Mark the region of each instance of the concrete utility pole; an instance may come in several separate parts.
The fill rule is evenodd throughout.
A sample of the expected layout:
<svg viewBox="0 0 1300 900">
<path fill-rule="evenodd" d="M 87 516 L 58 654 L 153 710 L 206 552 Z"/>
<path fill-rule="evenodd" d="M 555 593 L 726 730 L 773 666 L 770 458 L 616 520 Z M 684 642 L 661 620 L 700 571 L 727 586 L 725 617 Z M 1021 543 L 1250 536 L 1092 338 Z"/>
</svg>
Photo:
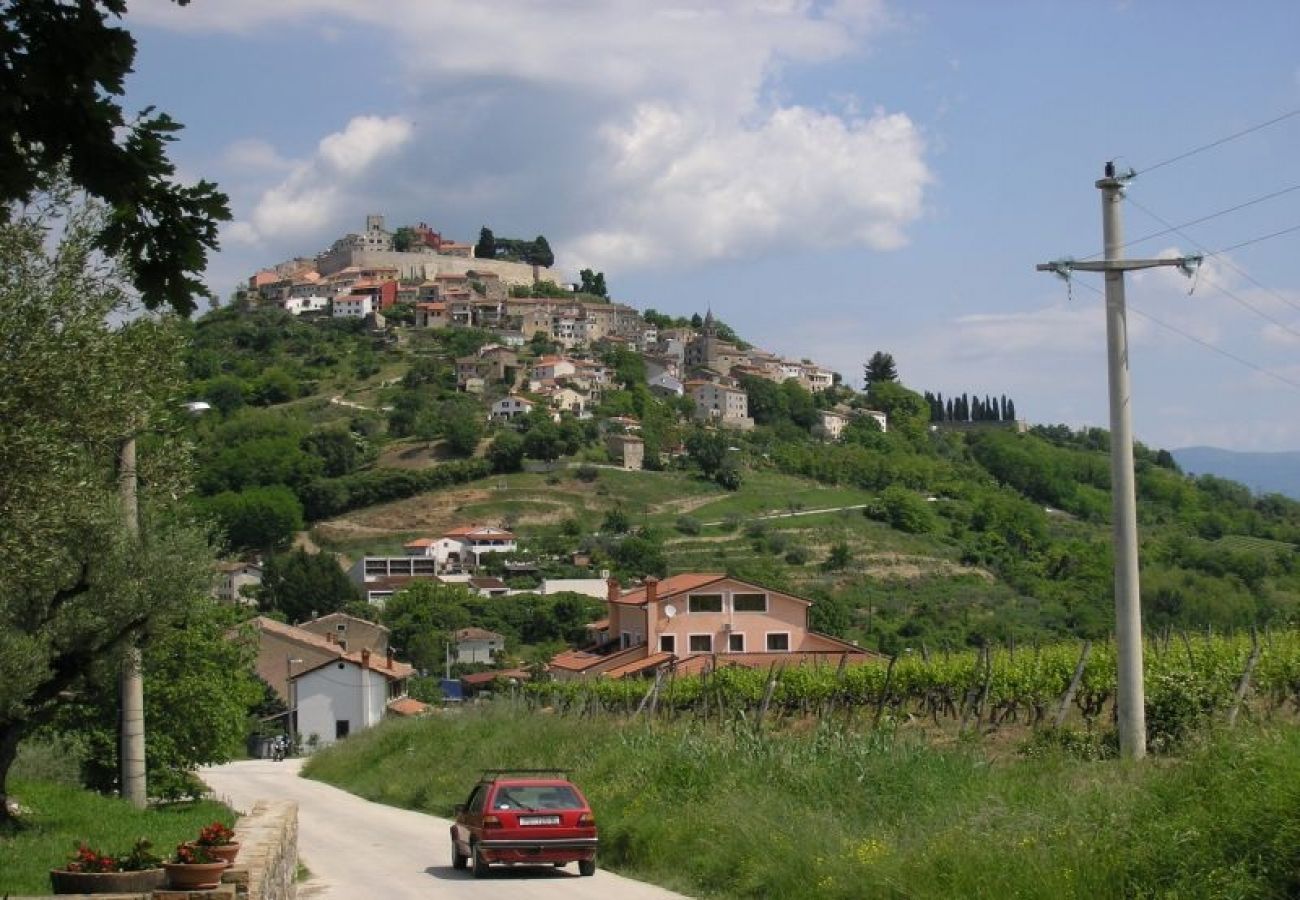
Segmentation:
<svg viewBox="0 0 1300 900">
<path fill-rule="evenodd" d="M 1103 178 L 1094 184 L 1102 191 L 1104 262 L 1059 261 L 1037 265 L 1037 271 L 1051 271 L 1068 279 L 1072 270 L 1105 272 L 1111 447 L 1111 465 L 1117 653 L 1117 708 L 1121 756 L 1136 760 L 1146 756 L 1142 634 L 1130 385 L 1124 278 L 1124 271 L 1174 265 L 1189 273 L 1201 261 L 1201 257 L 1123 260 L 1123 235 L 1120 208 L 1125 184 L 1134 177 L 1133 171 L 1117 177 L 1113 162 L 1106 163 Z"/>
<path fill-rule="evenodd" d="M 119 678 L 120 713 L 120 794 L 135 807 L 143 809 L 147 803 L 144 706 L 141 650 L 133 641 L 125 654 Z M 123 440 L 119 456 L 119 494 L 124 516 L 124 524 L 131 539 L 138 542 L 140 529 L 137 490 L 136 447 L 135 436 Z"/>
</svg>

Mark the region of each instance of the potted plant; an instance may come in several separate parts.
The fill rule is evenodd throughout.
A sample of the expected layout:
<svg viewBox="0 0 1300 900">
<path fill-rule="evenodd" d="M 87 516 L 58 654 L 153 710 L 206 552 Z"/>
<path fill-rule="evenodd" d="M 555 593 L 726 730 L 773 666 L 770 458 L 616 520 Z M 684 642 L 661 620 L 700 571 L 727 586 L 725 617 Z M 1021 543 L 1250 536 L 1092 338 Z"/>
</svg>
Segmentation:
<svg viewBox="0 0 1300 900">
<path fill-rule="evenodd" d="M 240 848 L 240 844 L 234 841 L 234 830 L 219 821 L 215 821 L 202 829 L 197 839 L 193 843 L 198 846 L 205 848 L 210 855 L 232 865 Z"/>
<path fill-rule="evenodd" d="M 50 870 L 51 890 L 56 894 L 146 893 L 163 886 L 166 874 L 160 865 L 161 860 L 150 852 L 151 843 L 146 839 L 140 838 L 129 853 L 115 855 L 102 853 L 83 842 L 79 844 L 76 853 L 63 868 Z"/>
<path fill-rule="evenodd" d="M 202 890 L 216 887 L 220 882 L 221 876 L 228 864 L 212 855 L 207 848 L 198 846 L 192 843 L 183 843 L 178 845 L 171 861 L 163 863 L 170 887 L 179 890 Z"/>
</svg>

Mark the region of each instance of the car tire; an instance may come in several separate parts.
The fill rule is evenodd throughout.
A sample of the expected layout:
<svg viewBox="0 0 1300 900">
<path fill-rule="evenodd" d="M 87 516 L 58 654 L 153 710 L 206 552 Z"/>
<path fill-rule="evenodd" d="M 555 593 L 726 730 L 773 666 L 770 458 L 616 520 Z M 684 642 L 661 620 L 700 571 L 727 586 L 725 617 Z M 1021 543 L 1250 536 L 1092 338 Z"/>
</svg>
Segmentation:
<svg viewBox="0 0 1300 900">
<path fill-rule="evenodd" d="M 469 857 L 464 855 L 460 854 L 454 841 L 452 842 L 452 868 L 459 870 L 463 870 L 467 868 L 469 863 Z"/>
<path fill-rule="evenodd" d="M 472 860 L 472 869 L 474 878 L 484 878 L 488 873 L 489 865 L 481 856 L 478 845 L 475 844 L 471 846 Z"/>
<path fill-rule="evenodd" d="M 597 866 L 595 859 L 590 860 L 579 860 L 578 863 L 579 874 L 582 876 L 594 876 Z"/>
</svg>

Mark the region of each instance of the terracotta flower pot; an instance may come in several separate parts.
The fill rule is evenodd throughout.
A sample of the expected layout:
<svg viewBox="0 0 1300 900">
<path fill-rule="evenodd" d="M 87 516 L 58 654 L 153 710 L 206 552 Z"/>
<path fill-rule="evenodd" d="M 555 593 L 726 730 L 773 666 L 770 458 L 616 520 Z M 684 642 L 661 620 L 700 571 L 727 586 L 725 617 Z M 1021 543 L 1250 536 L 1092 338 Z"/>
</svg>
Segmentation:
<svg viewBox="0 0 1300 900">
<path fill-rule="evenodd" d="M 208 863 L 164 863 L 163 866 L 166 871 L 170 887 L 179 890 L 201 890 L 215 887 L 220 883 L 222 874 L 229 864 L 223 861 Z"/>
<path fill-rule="evenodd" d="M 233 842 L 225 845 L 207 846 L 204 848 L 212 857 L 224 861 L 228 865 L 232 865 L 238 854 L 240 847 L 239 842 Z"/>
<path fill-rule="evenodd" d="M 137 871 L 97 873 L 85 872 L 72 872 L 60 869 L 50 871 L 51 888 L 54 894 L 94 894 L 145 893 L 163 887 L 167 877 L 166 873 L 162 867 Z"/>
</svg>

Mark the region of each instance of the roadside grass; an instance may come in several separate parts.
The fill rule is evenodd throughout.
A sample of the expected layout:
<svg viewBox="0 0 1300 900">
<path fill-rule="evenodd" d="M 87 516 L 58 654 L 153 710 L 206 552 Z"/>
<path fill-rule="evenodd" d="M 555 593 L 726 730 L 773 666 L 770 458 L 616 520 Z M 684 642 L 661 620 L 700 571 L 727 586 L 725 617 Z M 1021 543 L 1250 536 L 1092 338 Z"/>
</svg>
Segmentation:
<svg viewBox="0 0 1300 900">
<path fill-rule="evenodd" d="M 31 813 L 22 815 L 19 826 L 0 834 L 0 895 L 47 895 L 50 891 L 48 870 L 65 865 L 81 841 L 105 853 L 126 853 L 139 837 L 149 838 L 155 854 L 165 858 L 180 842 L 194 838 L 202 827 L 218 819 L 230 825 L 235 817 L 226 806 L 212 801 L 175 804 L 148 810 L 137 810 L 125 801 L 58 782 L 13 779 L 10 786 L 12 796 Z"/>
<path fill-rule="evenodd" d="M 695 896 L 725 898 L 905 898 L 1000 897 L 1039 898 L 1281 898 L 1300 893 L 1300 731 L 1259 726 L 1209 737 L 1180 758 L 1152 759 L 1140 765 L 1075 760 L 1051 751 L 1026 759 L 992 755 L 975 741 L 932 747 L 912 735 L 864 734 L 831 724 L 758 737 L 747 728 L 536 714 L 502 705 L 387 723 L 315 755 L 304 773 L 379 801 L 445 816 L 465 798 L 481 769 L 506 766 L 568 768 L 592 801 L 601 827 L 603 865 Z M 446 840 L 438 827 L 429 839 Z"/>
</svg>

